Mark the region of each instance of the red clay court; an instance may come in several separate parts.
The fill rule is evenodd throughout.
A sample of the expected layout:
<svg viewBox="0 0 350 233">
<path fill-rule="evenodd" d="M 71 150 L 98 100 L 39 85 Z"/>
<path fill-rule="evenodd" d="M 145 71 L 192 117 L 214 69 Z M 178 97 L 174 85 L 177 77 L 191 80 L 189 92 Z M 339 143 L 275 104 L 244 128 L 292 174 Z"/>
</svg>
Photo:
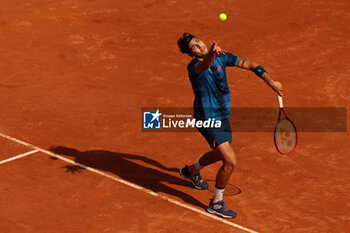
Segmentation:
<svg viewBox="0 0 350 233">
<path fill-rule="evenodd" d="M 192 32 L 208 44 L 210 39 L 218 40 L 222 48 L 234 54 L 260 63 L 268 70 L 272 78 L 283 83 L 286 107 L 349 107 L 350 95 L 350 41 L 350 2 L 345 0 L 327 1 L 322 0 L 270 1 L 186 1 L 180 0 L 156 1 L 68 0 L 63 1 L 15 0 L 0 2 L 0 96 L 1 100 L 0 123 L 0 233 L 44 232 L 204 232 L 350 232 L 350 183 L 349 132 L 299 132 L 299 146 L 293 154 L 286 156 L 279 155 L 273 145 L 273 132 L 251 133 L 247 132 L 233 133 L 233 147 L 238 157 L 238 165 L 230 180 L 230 195 L 225 197 L 226 203 L 239 214 L 234 220 L 221 219 L 204 212 L 213 193 L 193 189 L 188 181 L 178 176 L 178 169 L 191 162 L 210 149 L 203 137 L 197 132 L 146 133 L 141 130 L 141 108 L 146 107 L 192 107 L 193 95 L 186 68 L 190 58 L 180 53 L 176 42 L 183 32 Z M 231 67 L 227 72 L 231 94 L 232 107 L 278 108 L 276 95 L 260 80 L 250 72 Z M 213 181 L 219 164 L 203 169 L 202 176 Z M 222 11 L 229 17 L 224 23 L 218 17 Z"/>
</svg>

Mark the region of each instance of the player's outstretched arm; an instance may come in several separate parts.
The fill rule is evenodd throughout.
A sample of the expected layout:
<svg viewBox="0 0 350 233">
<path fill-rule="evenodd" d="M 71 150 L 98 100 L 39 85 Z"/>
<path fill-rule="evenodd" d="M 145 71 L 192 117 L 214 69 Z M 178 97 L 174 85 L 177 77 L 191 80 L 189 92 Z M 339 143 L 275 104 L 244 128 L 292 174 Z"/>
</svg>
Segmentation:
<svg viewBox="0 0 350 233">
<path fill-rule="evenodd" d="M 253 72 L 259 77 L 264 80 L 267 85 L 268 85 L 276 92 L 281 96 L 283 96 L 282 89 L 282 84 L 279 82 L 272 80 L 268 74 L 263 67 L 254 62 L 243 58 L 239 58 L 237 62 L 237 67 L 244 69 L 249 70 Z"/>
<path fill-rule="evenodd" d="M 227 52 L 223 50 L 217 45 L 219 43 L 217 42 L 213 40 L 214 41 L 211 41 L 212 44 L 207 55 L 203 58 L 203 60 L 195 65 L 195 73 L 198 74 L 202 73 L 203 72 L 210 67 L 211 67 L 214 61 L 216 54 L 223 53 L 221 54 L 225 54 Z"/>
</svg>

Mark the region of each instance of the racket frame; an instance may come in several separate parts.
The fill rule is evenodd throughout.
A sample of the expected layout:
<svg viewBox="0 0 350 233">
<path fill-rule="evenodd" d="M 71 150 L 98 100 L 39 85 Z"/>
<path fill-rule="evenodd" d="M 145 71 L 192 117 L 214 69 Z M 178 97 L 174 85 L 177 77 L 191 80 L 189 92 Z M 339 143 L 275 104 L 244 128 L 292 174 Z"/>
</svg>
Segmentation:
<svg viewBox="0 0 350 233">
<path fill-rule="evenodd" d="M 278 120 L 276 126 L 274 130 L 274 143 L 276 148 L 279 153 L 283 155 L 287 155 L 293 153 L 295 150 L 298 144 L 298 135 L 297 130 L 294 124 L 291 120 L 287 115 L 284 109 L 282 97 L 278 95 L 279 109 L 279 115 Z M 280 121 L 285 119 L 290 121 L 295 131 L 296 138 L 296 142 L 294 148 L 290 152 L 284 153 L 280 151 L 277 145 L 276 140 L 276 135 L 277 127 Z M 282 112 L 285 117 L 281 119 Z"/>
</svg>

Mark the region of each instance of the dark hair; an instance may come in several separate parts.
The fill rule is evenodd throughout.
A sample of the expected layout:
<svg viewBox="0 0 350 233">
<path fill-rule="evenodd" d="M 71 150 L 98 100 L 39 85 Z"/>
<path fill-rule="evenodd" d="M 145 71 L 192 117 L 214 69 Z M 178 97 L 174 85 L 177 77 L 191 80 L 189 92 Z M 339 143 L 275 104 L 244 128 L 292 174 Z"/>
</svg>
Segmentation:
<svg viewBox="0 0 350 233">
<path fill-rule="evenodd" d="M 195 37 L 195 36 L 189 33 L 186 32 L 182 34 L 184 35 L 178 39 L 178 45 L 180 49 L 181 52 L 184 53 L 190 53 L 190 51 L 188 47 L 190 40 Z"/>
</svg>

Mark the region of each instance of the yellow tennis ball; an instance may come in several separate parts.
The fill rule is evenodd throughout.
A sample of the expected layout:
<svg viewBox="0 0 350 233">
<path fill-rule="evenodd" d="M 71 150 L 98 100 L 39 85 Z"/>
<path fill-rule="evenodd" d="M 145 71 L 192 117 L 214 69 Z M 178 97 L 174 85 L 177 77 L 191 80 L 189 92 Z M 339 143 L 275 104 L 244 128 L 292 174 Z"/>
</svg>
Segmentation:
<svg viewBox="0 0 350 233">
<path fill-rule="evenodd" d="M 219 16 L 219 17 L 221 21 L 225 21 L 227 19 L 227 15 L 225 13 L 221 13 Z"/>
</svg>

